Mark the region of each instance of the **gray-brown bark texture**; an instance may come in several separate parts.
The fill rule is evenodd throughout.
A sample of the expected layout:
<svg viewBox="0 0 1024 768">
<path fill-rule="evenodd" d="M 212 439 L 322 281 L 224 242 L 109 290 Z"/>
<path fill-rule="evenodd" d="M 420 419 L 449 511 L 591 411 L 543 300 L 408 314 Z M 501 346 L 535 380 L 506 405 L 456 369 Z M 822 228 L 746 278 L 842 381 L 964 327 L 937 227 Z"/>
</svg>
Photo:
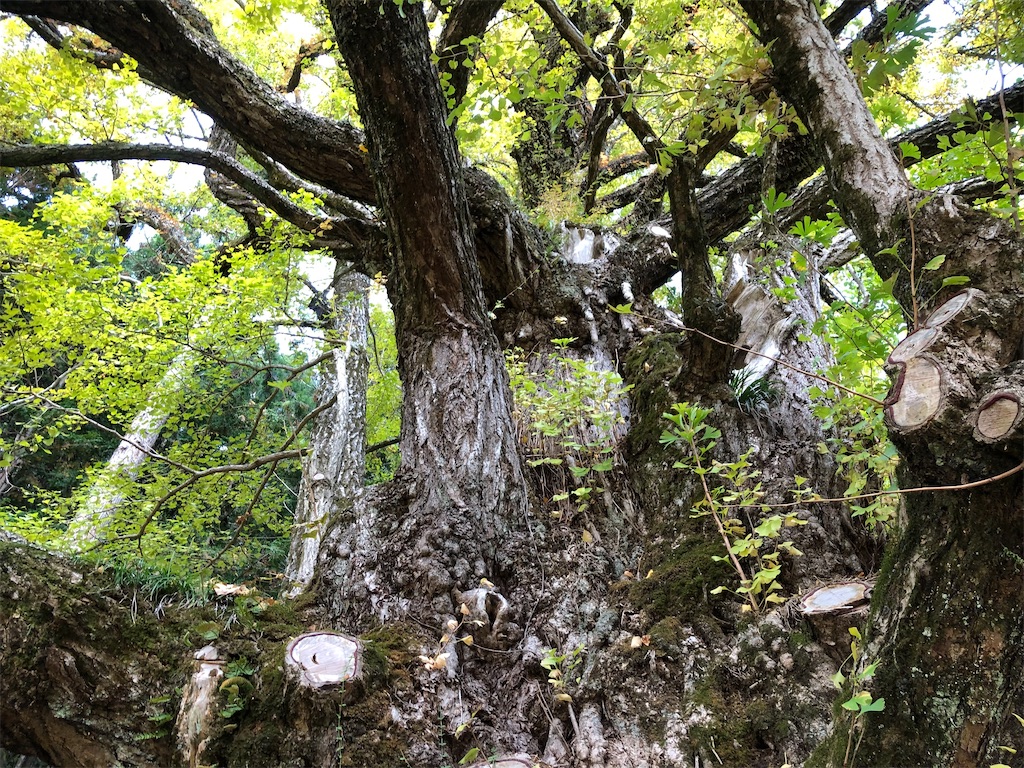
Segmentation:
<svg viewBox="0 0 1024 768">
<path fill-rule="evenodd" d="M 837 203 L 884 278 L 897 273 L 896 292 L 911 327 L 923 339 L 892 359 L 895 378 L 886 420 L 902 458 L 900 480 L 904 488 L 966 485 L 1005 473 L 1021 463 L 1024 451 L 1008 427 L 1005 440 L 978 440 L 976 412 L 1002 391 L 1012 396 L 1024 342 L 1024 242 L 1008 223 L 974 211 L 955 197 L 918 193 L 908 185 L 896 160 L 878 132 L 849 72 L 811 4 L 803 0 L 743 3 L 765 42 L 774 41 L 772 56 L 784 92 L 805 119 L 827 171 Z M 872 650 L 881 661 L 877 693 L 890 702 L 883 716 L 868 719 L 858 759 L 868 765 L 922 764 L 977 765 L 996 759 L 998 745 L 1008 738 L 1007 719 L 1022 707 L 1024 613 L 1020 611 L 1021 560 L 1024 525 L 1021 474 L 991 484 L 908 495 L 905 525 L 887 558 L 874 598 Z M 966 300 L 956 299 L 957 287 L 944 288 L 943 279 L 956 275 L 969 276 L 972 289 Z M 933 276 L 920 267 L 941 254 L 946 259 Z M 842 760 L 842 744 L 831 757 Z"/>
<path fill-rule="evenodd" d="M 792 502 L 793 475 L 804 475 L 823 497 L 843 495 L 835 461 L 815 448 L 830 436 L 813 413 L 807 372 L 831 363 L 827 345 L 801 336 L 821 311 L 814 253 L 805 276 L 786 268 L 766 278 L 778 250 L 803 247 L 771 227 L 733 246 L 727 279 L 719 289 L 708 268 L 706 245 L 742 227 L 760 193 L 766 163 L 746 160 L 697 193 L 697 167 L 673 168 L 666 227 L 641 225 L 628 238 L 572 226 L 548 234 L 533 227 L 491 177 L 460 162 L 419 4 L 336 0 L 326 2 L 366 133 L 291 105 L 220 47 L 201 13 L 188 2 L 13 0 L 8 9 L 85 25 L 139 60 L 144 77 L 202 107 L 278 181 L 290 171 L 336 195 L 378 206 L 389 244 L 370 246 L 379 222 L 354 216 L 349 252 L 363 270 L 387 261 L 404 391 L 401 470 L 394 481 L 366 491 L 330 512 L 311 588 L 291 602 L 240 595 L 192 609 L 12 542 L 0 552 L 2 744 L 60 765 L 401 766 L 483 765 L 606 768 L 815 765 L 843 760 L 847 722 L 833 723 L 834 684 L 848 619 L 860 622 L 861 605 L 825 608 L 809 623 L 793 601 L 751 619 L 720 586 L 739 587 L 711 518 L 691 516 L 702 491 L 697 475 L 674 464 L 684 457 L 658 442 L 674 402 L 698 402 L 721 433 L 714 456 L 728 463 L 749 449 L 767 503 Z M 894 373 L 915 369 L 889 403 L 889 425 L 902 453 L 903 487 L 968 483 L 1005 472 L 1020 463 L 1022 249 L 1016 233 L 950 197 L 923 200 L 907 183 L 808 0 L 747 4 L 763 35 L 777 40 L 773 61 L 813 136 L 782 143 L 775 154 L 779 189 L 793 187 L 817 165 L 805 142 L 815 145 L 843 213 L 871 254 L 899 242 L 899 256 L 873 255 L 880 275 L 900 272 L 896 291 L 922 335 L 893 354 Z M 903 527 L 874 589 L 872 654 L 882 661 L 874 690 L 889 706 L 868 719 L 857 765 L 977 765 L 1011 740 L 1009 711 L 1021 712 L 1020 474 L 999 482 L 907 495 Z M 627 419 L 612 439 L 614 460 L 590 506 L 553 508 L 555 492 L 575 487 L 566 466 L 526 466 L 520 453 L 545 444 L 514 420 L 502 350 L 513 345 L 533 350 L 533 371 L 562 356 L 598 371 L 620 370 L 632 389 L 611 407 Z M 804 523 L 790 535 L 803 557 L 783 556 L 782 586 L 794 597 L 832 583 L 849 585 L 875 567 L 877 553 L 841 503 L 806 503 L 790 510 Z M 439 55 L 467 62 L 460 28 L 478 35 L 498 6 L 457 2 Z M 689 316 L 680 320 L 653 305 L 648 294 L 680 265 L 690 269 Z M 226 156 L 196 156 L 269 205 L 273 186 Z M 728 386 L 730 369 L 741 366 L 772 395 L 753 403 Z M 940 280 L 959 273 L 971 277 L 969 301 L 958 302 Z M 947 263 L 924 279 L 918 266 L 942 252 Z M 784 277 L 798 298 L 784 304 L 774 294 Z M 548 150 L 577 161 L 562 135 Z M 333 442 L 329 429 L 313 432 L 314 450 Z M 551 346 L 552 337 L 577 337 L 569 351 Z M 139 151 L 107 147 L 100 154 L 134 157 Z M 725 337 L 715 341 L 687 330 L 695 326 Z M 631 301 L 629 316 L 608 309 Z"/>
<path fill-rule="evenodd" d="M 443 616 L 452 610 L 450 590 L 504 568 L 498 543 L 510 528 L 522 526 L 526 507 L 526 490 L 512 429 L 510 397 L 501 349 L 487 316 L 467 197 L 454 138 L 445 123 L 446 109 L 429 48 L 425 21 L 419 8 L 384 7 L 384 12 L 361 2 L 330 4 L 339 47 L 351 74 L 364 125 L 379 204 L 388 221 L 393 260 L 391 277 L 400 373 L 404 390 L 401 442 L 409 506 L 408 521 L 395 544 L 414 550 L 418 567 L 407 573 L 380 572 L 384 580 L 398 579 L 423 592 L 418 605 Z M 364 589 L 364 574 L 353 552 L 352 588 Z M 440 553 L 455 546 L 460 554 L 455 574 Z"/>
<path fill-rule="evenodd" d="M 369 279 L 340 262 L 335 271 L 330 326 L 326 341 L 333 349 L 333 356 L 325 366 L 317 398 L 322 402 L 334 398 L 334 404 L 319 416 L 311 427 L 312 452 L 303 463 L 303 473 L 299 488 L 292 539 L 285 575 L 292 583 L 290 594 L 297 594 L 311 583 L 324 531 L 339 504 L 353 504 L 364 483 L 366 446 L 366 404 L 368 373 L 367 341 L 369 321 Z"/>
</svg>

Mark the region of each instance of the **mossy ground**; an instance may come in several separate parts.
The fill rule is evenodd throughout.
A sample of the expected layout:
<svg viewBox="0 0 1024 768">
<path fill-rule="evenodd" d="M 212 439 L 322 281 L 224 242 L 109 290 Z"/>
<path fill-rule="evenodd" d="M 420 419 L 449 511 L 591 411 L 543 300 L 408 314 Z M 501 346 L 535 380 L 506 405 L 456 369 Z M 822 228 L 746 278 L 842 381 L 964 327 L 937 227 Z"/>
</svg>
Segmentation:
<svg viewBox="0 0 1024 768">
<path fill-rule="evenodd" d="M 4 712 L 33 713 L 36 720 L 57 719 L 53 726 L 71 733 L 106 732 L 125 742 L 139 743 L 138 750 L 126 745 L 118 749 L 119 759 L 143 761 L 154 758 L 165 763 L 173 759 L 174 747 L 168 725 L 176 711 L 175 690 L 183 684 L 189 671 L 187 632 L 191 612 L 169 604 L 158 612 L 140 587 L 118 585 L 113 574 L 92 564 L 50 554 L 20 543 L 0 542 L 1 581 L 0 614 L 5 617 L 2 678 L 10 684 L 4 687 Z M 51 762 L 63 759 L 53 754 Z"/>
<path fill-rule="evenodd" d="M 316 614 L 309 598 L 303 602 L 277 603 L 254 615 L 218 640 L 218 646 L 233 657 L 260 660 L 252 675 L 254 690 L 244 709 L 217 723 L 212 742 L 203 759 L 220 766 L 305 765 L 303 761 L 314 755 L 322 766 L 381 768 L 403 765 L 403 757 L 415 735 L 392 726 L 393 692 L 411 690 L 412 684 L 406 665 L 411 662 L 417 641 L 415 629 L 398 624 L 381 627 L 363 636 L 362 677 L 359 686 L 311 691 L 297 688 L 285 675 L 284 656 L 288 639 L 308 630 Z"/>
</svg>

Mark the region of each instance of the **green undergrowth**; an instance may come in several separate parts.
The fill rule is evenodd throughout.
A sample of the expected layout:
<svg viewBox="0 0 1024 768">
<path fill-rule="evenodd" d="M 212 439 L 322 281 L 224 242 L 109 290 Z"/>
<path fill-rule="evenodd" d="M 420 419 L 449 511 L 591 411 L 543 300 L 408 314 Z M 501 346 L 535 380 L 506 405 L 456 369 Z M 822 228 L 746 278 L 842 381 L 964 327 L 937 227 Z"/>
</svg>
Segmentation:
<svg viewBox="0 0 1024 768">
<path fill-rule="evenodd" d="M 672 469 L 673 457 L 659 442 L 664 429 L 663 415 L 685 392 L 681 391 L 686 375 L 680 353 L 682 337 L 676 334 L 666 334 L 646 339 L 626 360 L 627 383 L 631 384 L 632 420 L 627 445 L 635 492 L 652 508 L 664 511 L 647 517 L 647 546 L 634 580 L 618 583 L 616 587 L 634 608 L 645 611 L 652 624 L 671 618 L 692 624 L 710 638 L 721 635 L 720 617 L 729 615 L 728 605 L 734 601 L 727 595 L 712 595 L 711 590 L 723 584 L 738 586 L 729 564 L 721 561 L 722 545 L 708 520 L 691 518 L 691 509 L 700 496 L 692 475 Z"/>
</svg>

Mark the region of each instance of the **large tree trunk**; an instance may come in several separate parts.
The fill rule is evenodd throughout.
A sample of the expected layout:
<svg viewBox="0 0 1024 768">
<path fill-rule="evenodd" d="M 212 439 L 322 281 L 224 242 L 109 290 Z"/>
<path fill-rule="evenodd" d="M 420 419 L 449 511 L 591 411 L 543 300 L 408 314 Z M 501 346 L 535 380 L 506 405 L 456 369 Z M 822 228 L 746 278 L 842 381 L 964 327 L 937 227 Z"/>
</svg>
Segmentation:
<svg viewBox="0 0 1024 768">
<path fill-rule="evenodd" d="M 885 713 L 868 717 L 858 761 L 871 765 L 914 764 L 976 765 L 997 761 L 998 745 L 1012 738 L 1010 713 L 1024 708 L 1023 614 L 1020 609 L 1021 561 L 1024 524 L 1021 478 L 1021 352 L 1024 339 L 1024 242 L 1008 223 L 975 211 L 952 196 L 927 196 L 912 189 L 874 123 L 851 75 L 808 0 L 743 3 L 766 41 L 775 40 L 771 53 L 786 93 L 808 124 L 840 207 L 884 279 L 896 273 L 895 291 L 914 335 L 890 356 L 895 380 L 885 413 L 891 436 L 901 455 L 900 481 L 902 488 L 939 487 L 905 496 L 905 520 L 885 564 L 874 600 L 871 650 L 881 663 L 875 693 L 888 701 Z M 971 290 L 946 285 L 943 279 L 963 275 L 970 279 Z M 829 754 L 837 761 L 843 760 L 845 741 Z M 925 272 L 921 266 L 941 256 L 939 268 Z"/>
<path fill-rule="evenodd" d="M 138 413 L 106 464 L 93 478 L 86 497 L 78 509 L 65 534 L 66 546 L 73 551 L 79 551 L 102 540 L 113 517 L 125 501 L 125 486 L 132 482 L 151 454 L 165 424 L 175 410 L 195 367 L 196 355 L 192 350 L 185 350 L 173 360 L 148 397 L 150 404 Z"/>
<path fill-rule="evenodd" d="M 714 407 L 714 422 L 724 433 L 720 457 L 728 461 L 752 445 L 759 449 L 754 461 L 765 470 L 767 501 L 785 501 L 793 473 L 811 475 L 820 493 L 834 493 L 833 465 L 812 448 L 824 437 L 806 404 L 803 379 L 788 369 L 758 372 L 788 385 L 768 416 L 741 410 L 721 380 L 721 363 L 708 370 L 693 362 L 684 334 L 651 334 L 625 362 L 632 390 L 629 438 L 617 447 L 631 468 L 606 480 L 612 498 L 569 521 L 551 521 L 541 499 L 530 506 L 529 526 L 510 530 L 501 541 L 507 557 L 521 558 L 522 567 L 488 575 L 495 585 L 459 584 L 457 595 L 438 593 L 449 602 L 448 613 L 467 622 L 442 643 L 445 623 L 413 607 L 425 587 L 412 581 L 397 586 L 370 570 L 357 604 L 348 575 L 349 562 L 379 558 L 379 569 L 399 574 L 420 564 L 408 552 L 387 548 L 402 542 L 402 479 L 356 503 L 357 512 L 342 509 L 323 545 L 314 601 L 272 607 L 221 630 L 202 660 L 189 659 L 204 644 L 205 616 L 179 612 L 165 630 L 182 635 L 181 624 L 193 627 L 190 646 L 168 654 L 177 671 L 151 686 L 153 699 L 183 685 L 185 702 L 201 701 L 188 679 L 202 669 L 217 675 L 211 708 L 194 716 L 204 747 L 168 735 L 140 743 L 153 751 L 126 762 L 164 766 L 168 749 L 177 747 L 181 764 L 251 765 L 294 765 L 304 758 L 322 766 L 452 765 L 476 747 L 482 757 L 514 757 L 522 765 L 646 768 L 683 765 L 775 765 L 801 762 L 829 729 L 834 662 L 796 620 L 774 613 L 742 626 L 735 599 L 708 594 L 716 586 L 736 583 L 728 568 L 713 560 L 725 552 L 709 521 L 689 516 L 697 478 L 671 466 L 676 457 L 659 444 L 664 412 L 683 399 Z M 784 307 L 754 278 L 761 270 L 737 267 L 730 294 L 746 324 L 745 342 L 801 368 L 811 367 L 822 347 L 797 341 L 798 320 L 813 312 L 813 301 Z M 363 672 L 358 684 L 317 690 L 290 681 L 279 671 L 287 643 L 313 627 L 360 634 Z M 794 592 L 825 579 L 854 577 L 862 568 L 844 532 L 838 507 L 801 511 L 809 521 L 797 543 L 806 555 L 787 566 L 786 586 Z M 254 668 L 246 709 L 228 719 L 217 715 L 228 703 L 226 666 L 244 656 Z M 100 640 L 88 634 L 65 641 L 54 623 L 39 618 L 43 638 L 62 652 L 80 653 Z M 87 764 L 52 751 L 50 744 L 17 739 L 10 743 L 65 765 Z M 162 709 L 177 714 L 174 734 L 195 710 L 174 698 Z M 427 670 L 414 656 L 451 653 L 441 670 Z M 38 655 L 23 662 L 42 681 L 51 673 Z M 40 705 L 53 718 L 46 697 L 25 696 L 26 718 Z M 85 591 L 111 589 L 102 575 L 86 574 Z M 564 687 L 552 688 L 545 658 L 564 674 Z M 84 740 L 96 724 L 60 721 Z M 15 625 L 9 647 L 21 648 L 29 625 Z M 752 246 L 736 257 L 746 265 L 762 257 Z M 17 675 L 22 661 L 5 656 L 3 672 Z M 42 573 L 32 591 L 50 590 Z M 765 325 L 775 329 L 766 341 L 756 331 Z M 138 610 L 148 616 L 153 607 L 141 601 Z M 146 635 L 158 639 L 164 629 L 152 628 Z M 20 558 L 12 574 L 26 570 Z"/>
<path fill-rule="evenodd" d="M 437 766 L 449 764 L 604 768 L 821 763 L 846 733 L 832 730 L 834 658 L 825 647 L 860 607 L 842 605 L 831 625 L 818 613 L 809 627 L 792 604 L 751 618 L 718 586 L 738 586 L 713 523 L 690 515 L 701 484 L 659 440 L 673 402 L 699 402 L 722 433 L 715 456 L 728 463 L 753 446 L 766 502 L 788 502 L 796 473 L 821 495 L 840 496 L 833 460 L 814 449 L 825 438 L 805 391 L 828 349 L 797 334 L 819 309 L 812 280 L 797 301 L 782 306 L 759 280 L 760 246 L 737 246 L 725 296 L 732 312 L 713 313 L 715 289 L 701 260 L 690 284 L 706 310 L 674 325 L 642 296 L 675 259 L 656 230 L 638 236 L 635 248 L 577 229 L 559 254 L 540 253 L 539 239 L 478 171 L 463 172 L 445 117 L 420 7 L 409 4 L 333 0 L 328 5 L 359 101 L 375 187 L 370 189 L 355 133 L 273 105 L 270 123 L 252 117 L 275 99 L 234 66 L 190 4 L 147 5 L 46 1 L 30 7 L 114 29 L 113 41 L 139 49 L 141 66 L 212 111 L 236 111 L 225 124 L 254 147 L 288 143 L 282 161 L 335 189 L 379 202 L 389 230 L 393 262 L 390 279 L 404 386 L 402 470 L 394 482 L 372 490 L 330 513 L 311 588 L 296 600 L 274 604 L 250 594 L 198 610 L 151 603 L 135 588 L 15 543 L 0 551 L 1 679 L 18 681 L 1 712 L 3 744 L 63 765 L 200 765 Z M 1015 597 L 1019 480 L 976 487 L 969 498 L 946 491 L 908 496 L 906 524 L 878 588 L 873 620 L 883 659 L 878 680 L 890 709 L 869 722 L 858 765 L 968 763 L 1003 738 L 985 719 L 1019 705 L 1021 618 Z M 914 214 L 918 263 L 944 252 L 950 263 L 938 277 L 967 271 L 979 292 L 940 316 L 899 282 L 909 316 L 918 307 L 924 333 L 894 355 L 893 364 L 911 372 L 898 383 L 888 417 L 904 455 L 904 485 L 972 479 L 1019 464 L 1021 298 L 1019 241 L 991 220 L 939 199 Z M 628 436 L 613 448 L 625 461 L 608 474 L 602 501 L 575 515 L 551 518 L 544 467 L 522 469 L 499 340 L 488 319 L 482 284 L 491 300 L 508 299 L 495 324 L 505 345 L 578 335 L 573 354 L 604 370 L 620 365 L 630 383 Z M 806 114 L 860 238 L 875 251 L 907 232 L 898 215 L 912 192 L 884 155 L 868 115 L 837 127 L 812 96 L 794 100 Z M 807 523 L 792 535 L 805 556 L 786 561 L 781 580 L 794 595 L 825 581 L 861 584 L 863 540 L 841 505 L 806 504 L 795 511 Z M 750 3 L 763 31 L 826 51 L 814 20 L 787 18 L 772 32 L 769 17 L 794 5 Z M 672 205 L 674 233 L 703 254 L 700 208 L 680 176 Z M 763 410 L 751 410 L 727 385 L 731 365 L 772 380 L 780 395 Z M 198 40 L 199 56 L 217 77 L 195 78 L 182 58 L 161 59 L 161 49 L 190 50 Z M 724 320 L 722 332 L 794 369 L 693 333 Z M 833 72 L 823 62 L 788 79 L 810 83 L 825 70 L 854 102 L 841 65 Z M 260 134 L 267 124 L 304 133 L 293 142 Z M 618 316 L 607 307 L 634 301 L 634 315 Z M 856 181 L 878 164 L 881 183 Z M 474 229 L 462 186 L 472 184 Z M 785 40 L 776 64 L 787 68 Z M 875 257 L 882 272 L 896 263 Z"/>
<path fill-rule="evenodd" d="M 292 584 L 289 594 L 294 596 L 311 582 L 325 526 L 339 504 L 353 504 L 364 484 L 366 444 L 366 403 L 368 378 L 367 335 L 369 320 L 369 279 L 339 262 L 333 285 L 333 309 L 328 343 L 334 346 L 334 357 L 324 368 L 318 394 L 320 403 L 334 397 L 335 403 L 313 422 L 310 439 L 312 452 L 303 463 L 291 543 L 285 574 Z"/>
<path fill-rule="evenodd" d="M 370 571 L 380 578 L 380 603 L 371 610 L 378 618 L 414 610 L 435 619 L 453 612 L 451 589 L 469 586 L 512 565 L 498 544 L 509 529 L 523 525 L 526 506 L 525 486 L 512 428 L 508 386 L 501 349 L 488 320 L 460 164 L 454 139 L 445 123 L 445 104 L 433 65 L 421 7 L 402 8 L 384 5 L 382 9 L 360 2 L 337 2 L 329 4 L 340 48 L 351 73 L 364 125 L 381 209 L 387 217 L 393 254 L 392 291 L 400 372 L 404 393 L 401 442 L 403 469 L 401 476 L 408 510 L 398 531 L 388 534 L 380 545 L 403 563 L 376 561 L 377 554 L 352 551 L 342 596 L 364 598 Z M 351 615 L 366 617 L 366 603 L 350 608 Z"/>
</svg>

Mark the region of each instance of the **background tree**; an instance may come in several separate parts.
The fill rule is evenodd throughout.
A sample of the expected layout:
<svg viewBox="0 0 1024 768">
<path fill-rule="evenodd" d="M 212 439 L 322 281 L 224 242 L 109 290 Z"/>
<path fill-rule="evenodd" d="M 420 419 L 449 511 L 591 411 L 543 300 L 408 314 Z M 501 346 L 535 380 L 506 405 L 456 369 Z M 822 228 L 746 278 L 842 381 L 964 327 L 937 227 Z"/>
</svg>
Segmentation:
<svg viewBox="0 0 1024 768">
<path fill-rule="evenodd" d="M 394 478 L 345 500 L 327 498 L 313 585 L 293 602 L 278 602 L 244 584 L 216 584 L 214 601 L 190 608 L 159 588 L 128 613 L 106 596 L 108 576 L 86 565 L 134 547 L 151 563 L 170 540 L 183 553 L 195 531 L 220 531 L 200 576 L 224 567 L 260 509 L 266 526 L 287 507 L 268 491 L 280 463 L 299 458 L 301 429 L 328 414 L 329 396 L 277 431 L 264 428 L 272 396 L 233 416 L 249 428 L 230 438 L 197 425 L 223 416 L 222 403 L 199 402 L 181 412 L 102 547 L 75 562 L 16 543 L 4 545 L 4 677 L 21 681 L 2 709 L 4 745 L 61 764 L 266 763 L 583 765 L 983 763 L 1019 735 L 1022 618 L 1015 604 L 1021 549 L 1021 244 L 1017 220 L 1021 84 L 1005 87 L 1019 52 L 1009 6 L 975 3 L 952 38 L 939 40 L 918 14 L 928 3 L 897 3 L 875 14 L 855 0 L 820 11 L 804 0 L 744 4 L 598 3 L 453 2 L 437 11 L 409 3 L 283 2 L 224 10 L 212 4 L 26 0 L 5 7 L 33 31 L 12 66 L 17 119 L 3 145 L 3 164 L 17 170 L 93 162 L 168 161 L 205 165 L 208 193 L 189 240 L 200 250 L 190 267 L 123 281 L 126 254 L 103 236 L 113 210 L 140 210 L 145 171 L 55 194 L 58 174 L 23 186 L 13 203 L 32 209 L 3 221 L 5 346 L 1 362 L 8 413 L 32 404 L 115 433 L 147 405 L 146 393 L 182 348 L 196 350 L 214 393 L 242 369 L 280 370 L 251 360 L 284 329 L 323 321 L 297 304 L 299 254 L 319 250 L 369 276 L 386 275 L 402 384 L 400 466 Z M 979 52 L 994 55 L 1004 88 L 964 106 L 925 91 L 934 63 Z M 310 439 L 329 468 L 358 460 L 360 438 L 341 457 L 331 429 L 314 428 Z M 62 525 L 19 507 L 7 526 L 49 543 Z M 306 16 L 308 36 L 295 55 L 283 32 L 257 46 L 253 32 Z M 30 413 L 3 436 L 24 450 L 63 434 L 40 430 Z M 185 106 L 214 121 L 205 149 L 183 135 Z M 266 386 L 287 390 L 309 363 L 294 361 Z M 121 87 L 144 109 L 124 123 L 113 94 Z M 120 347 L 91 340 L 131 336 L 153 340 Z M 178 142 L 146 143 L 154 132 L 178 132 Z M 56 359 L 73 338 L 73 361 Z"/>
</svg>

